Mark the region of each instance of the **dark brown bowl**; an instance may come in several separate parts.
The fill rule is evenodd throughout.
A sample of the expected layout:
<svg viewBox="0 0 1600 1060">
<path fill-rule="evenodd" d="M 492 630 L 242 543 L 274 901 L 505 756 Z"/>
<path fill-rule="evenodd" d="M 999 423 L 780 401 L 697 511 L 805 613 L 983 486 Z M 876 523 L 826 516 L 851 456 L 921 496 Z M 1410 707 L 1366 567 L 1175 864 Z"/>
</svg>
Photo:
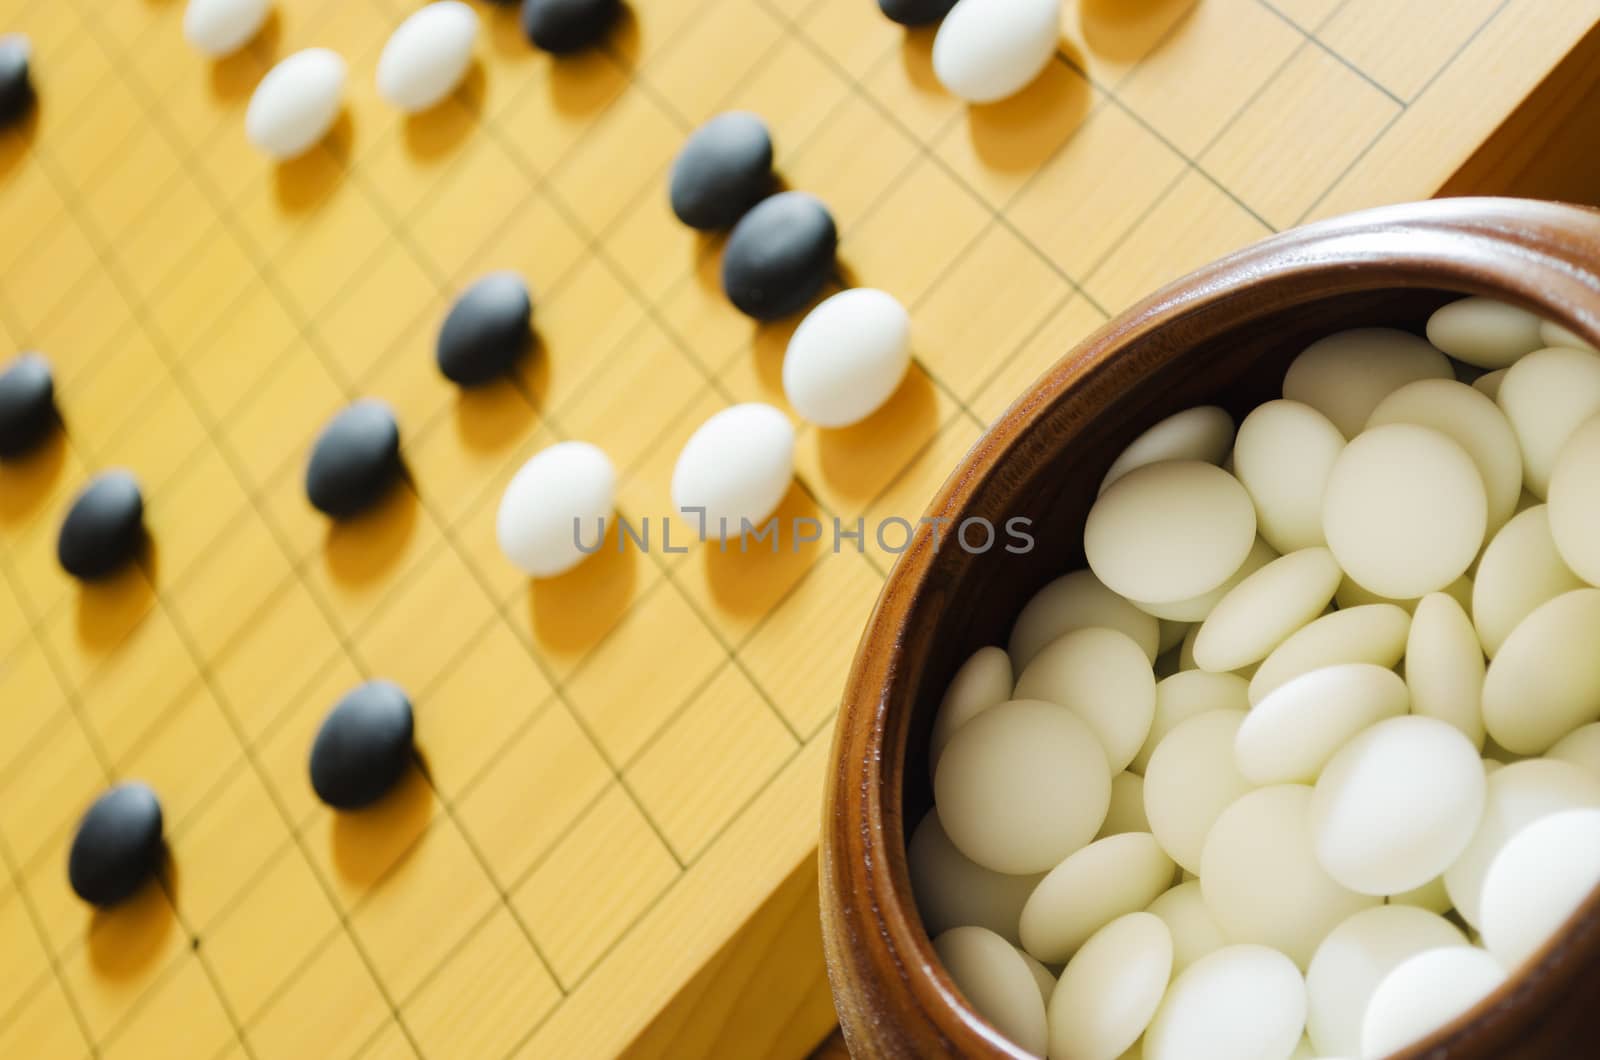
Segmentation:
<svg viewBox="0 0 1600 1060">
<path fill-rule="evenodd" d="M 847 684 L 834 740 L 823 819 L 820 886 L 825 948 L 842 1031 L 854 1057 L 1023 1057 L 967 1005 L 937 960 L 913 902 L 906 861 L 907 822 L 916 823 L 931 804 L 927 745 L 934 709 L 958 665 L 980 646 L 1005 643 L 1013 617 L 1032 593 L 1050 579 L 1083 565 L 1081 538 L 1086 511 L 1111 460 L 1139 432 L 1171 412 L 1199 403 L 1219 403 L 1237 415 L 1277 395 L 1292 355 L 1322 335 L 1353 326 L 1390 325 L 1420 332 L 1430 311 L 1460 294 L 1488 295 L 1526 307 L 1600 344 L 1600 212 L 1528 200 L 1464 198 L 1382 208 L 1308 226 L 1266 240 L 1181 279 L 1108 323 L 1051 368 L 978 441 L 938 493 L 926 514 L 949 522 L 922 525 L 895 567 L 867 625 Z M 1600 1031 L 1600 896 L 1591 896 L 1546 950 L 1505 988 L 1403 1056 L 1527 1058 L 1596 1055 L 1591 1041 Z M 1037 545 L 1029 554 L 969 554 L 949 538 L 935 549 L 932 528 L 982 516 L 998 527 L 1014 516 L 1029 516 Z"/>
</svg>

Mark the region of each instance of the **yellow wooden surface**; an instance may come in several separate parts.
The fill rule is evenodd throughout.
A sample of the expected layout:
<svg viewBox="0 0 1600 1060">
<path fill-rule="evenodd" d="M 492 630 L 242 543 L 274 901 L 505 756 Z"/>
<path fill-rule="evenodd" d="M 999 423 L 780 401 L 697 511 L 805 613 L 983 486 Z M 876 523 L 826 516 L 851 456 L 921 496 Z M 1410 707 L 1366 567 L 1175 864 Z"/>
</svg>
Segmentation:
<svg viewBox="0 0 1600 1060">
<path fill-rule="evenodd" d="M 375 96 L 372 69 L 404 0 L 279 0 L 264 36 L 237 57 L 209 64 L 181 41 L 181 0 L 0 0 L 0 26 L 33 37 L 41 98 L 35 119 L 0 137 L 0 355 L 37 346 L 56 364 L 67 433 L 0 478 L 0 1057 L 468 1057 L 801 1055 L 827 1031 L 811 868 L 830 722 L 856 636 L 895 554 L 869 532 L 863 551 L 606 553 L 563 578 L 531 585 L 500 558 L 492 530 L 497 496 L 522 458 L 558 438 L 585 437 L 615 457 L 624 515 L 662 517 L 676 449 L 704 417 L 736 399 L 777 401 L 788 323 L 755 327 L 717 289 L 717 243 L 680 227 L 665 208 L 664 171 L 689 128 L 722 108 L 750 107 L 768 119 L 785 181 L 827 200 L 842 229 L 842 282 L 886 287 L 913 309 L 917 365 L 887 408 L 847 431 L 802 430 L 784 517 L 911 519 L 989 419 L 1074 340 L 1156 284 L 1269 231 L 1342 209 L 1431 195 L 1460 169 L 1472 190 L 1495 190 L 1499 171 L 1532 172 L 1548 126 L 1593 89 L 1593 63 L 1569 64 L 1498 162 L 1479 147 L 1600 17 L 1600 0 L 1068 0 L 1060 59 L 1015 100 L 969 109 L 942 93 L 930 72 L 931 31 L 902 32 L 865 0 L 639 0 L 606 48 L 558 61 L 526 46 L 511 8 L 477 4 L 486 24 L 477 67 L 458 94 L 428 115 L 402 120 Z M 412 692 L 425 765 L 374 811 L 336 818 L 310 796 L 307 745 L 327 705 L 364 675 L 398 679 Z M 68 891 L 63 861 L 75 818 L 108 780 L 146 778 L 165 800 L 173 865 L 165 883 L 110 914 L 91 915 Z M 354 522 L 332 528 L 305 505 L 299 480 L 309 441 L 330 413 L 362 393 L 395 405 L 413 485 Z M 455 291 L 487 268 L 518 268 L 535 286 L 539 351 L 513 380 L 461 395 L 433 369 L 432 334 Z M 337 48 L 352 66 L 347 108 L 329 141 L 303 159 L 274 167 L 249 148 L 241 125 L 251 88 L 272 61 L 311 44 Z M 138 567 L 101 586 L 73 585 L 54 564 L 54 533 L 68 500 L 94 471 L 120 464 L 142 479 L 154 547 Z"/>
</svg>

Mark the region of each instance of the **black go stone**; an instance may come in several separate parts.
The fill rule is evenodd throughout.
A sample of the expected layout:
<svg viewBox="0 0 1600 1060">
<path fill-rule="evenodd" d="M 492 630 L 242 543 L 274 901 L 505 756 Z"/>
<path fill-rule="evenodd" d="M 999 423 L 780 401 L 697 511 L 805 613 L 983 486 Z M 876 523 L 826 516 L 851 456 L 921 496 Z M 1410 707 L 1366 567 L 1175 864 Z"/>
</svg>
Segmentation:
<svg viewBox="0 0 1600 1060">
<path fill-rule="evenodd" d="M 934 23 L 942 19 L 955 5 L 956 0 L 878 0 L 880 9 L 884 15 L 894 22 L 908 26 L 920 26 Z"/>
<path fill-rule="evenodd" d="M 765 123 L 757 115 L 743 111 L 729 111 L 711 119 L 690 134 L 674 163 L 670 178 L 669 194 L 672 210 L 683 223 L 700 230 L 715 230 L 730 227 L 772 188 L 773 143 Z"/>
<path fill-rule="evenodd" d="M 60 529 L 57 545 L 58 561 L 68 573 L 81 580 L 95 580 L 112 574 L 134 558 L 143 540 L 143 499 L 137 482 L 128 471 L 114 470 L 100 474 L 75 499 Z"/>
<path fill-rule="evenodd" d="M 838 234 L 829 210 L 818 199 L 804 192 L 788 191 L 767 198 L 751 209 L 735 226 L 724 249 L 722 279 L 725 292 L 739 310 L 758 320 L 771 321 L 801 310 L 820 290 L 833 270 Z"/>
<path fill-rule="evenodd" d="M 523 0 L 521 12 L 522 27 L 529 41 L 542 50 L 555 54 L 568 54 L 587 48 L 601 41 L 616 20 L 621 10 L 620 0 Z"/>
<path fill-rule="evenodd" d="M 309 501 L 317 509 L 334 518 L 349 518 L 373 505 L 383 496 L 401 472 L 398 423 L 388 405 L 376 399 L 360 399 L 344 409 L 329 422 L 316 441 L 306 470 L 305 485 Z"/>
<path fill-rule="evenodd" d="M 30 75 L 31 57 L 31 46 L 28 38 L 19 34 L 0 35 L 0 128 L 13 123 L 26 115 L 33 105 L 35 94 Z"/>
<path fill-rule="evenodd" d="M 447 315 L 437 339 L 436 360 L 441 373 L 451 381 L 464 386 L 481 385 L 507 373 L 516 361 L 531 345 L 530 327 L 532 303 L 528 287 L 519 275 L 508 272 L 495 272 L 480 278 L 459 297 Z"/>
<path fill-rule="evenodd" d="M 386 681 L 370 681 L 349 692 L 327 715 L 315 738 L 310 759 L 310 779 L 317 796 L 329 806 L 343 810 L 359 809 L 378 800 L 398 782 L 410 762 L 413 737 L 413 712 L 408 698 L 400 688 Z"/>
<path fill-rule="evenodd" d="M 48 361 L 38 352 L 20 354 L 0 375 L 0 457 L 18 457 L 41 442 L 49 433 L 55 420 L 53 376 Z"/>
<path fill-rule="evenodd" d="M 162 809 L 155 793 L 144 783 L 126 782 L 110 788 L 93 803 L 81 820 L 69 851 L 68 872 L 70 885 L 83 900 L 99 907 L 110 907 L 134 895 L 159 868 L 164 854 Z"/>
</svg>

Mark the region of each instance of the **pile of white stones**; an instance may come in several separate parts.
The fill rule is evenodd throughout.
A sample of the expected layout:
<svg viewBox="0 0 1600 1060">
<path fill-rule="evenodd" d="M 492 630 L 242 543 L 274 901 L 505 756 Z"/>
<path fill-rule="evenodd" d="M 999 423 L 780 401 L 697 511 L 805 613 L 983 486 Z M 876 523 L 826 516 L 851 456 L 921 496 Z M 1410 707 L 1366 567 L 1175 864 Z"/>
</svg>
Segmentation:
<svg viewBox="0 0 1600 1060">
<path fill-rule="evenodd" d="M 935 805 L 912 835 L 908 857 L 919 909 L 945 967 L 977 1010 L 1024 1050 L 1062 1060 L 1272 1060 L 1313 1056 L 1380 1057 L 1420 1039 L 1471 1008 L 1537 953 L 1600 880 L 1600 371 L 1600 356 L 1574 335 L 1515 307 L 1470 297 L 1437 310 L 1422 336 L 1371 327 L 1328 336 L 1302 351 L 1286 371 L 1282 398 L 1255 407 L 1237 427 L 1220 407 L 1188 408 L 1144 432 L 1112 465 L 1083 530 L 1088 566 L 1044 586 L 1017 617 L 1007 648 L 984 647 L 960 668 L 939 708 L 930 743 Z"/>
</svg>

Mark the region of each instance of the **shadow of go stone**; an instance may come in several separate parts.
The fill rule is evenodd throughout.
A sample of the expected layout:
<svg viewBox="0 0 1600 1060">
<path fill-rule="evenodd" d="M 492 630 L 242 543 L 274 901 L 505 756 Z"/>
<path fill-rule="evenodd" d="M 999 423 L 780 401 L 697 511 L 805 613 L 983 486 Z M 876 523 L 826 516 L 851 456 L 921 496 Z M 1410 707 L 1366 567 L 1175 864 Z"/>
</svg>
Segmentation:
<svg viewBox="0 0 1600 1060">
<path fill-rule="evenodd" d="M 633 602 L 637 583 L 640 546 L 630 539 L 622 539 L 617 512 L 608 521 L 600 549 L 561 576 L 529 580 L 528 595 L 532 634 L 537 648 L 567 657 L 581 655 L 593 647 L 621 620 Z M 660 549 L 660 521 L 651 519 L 649 548 Z M 674 536 L 687 540 L 682 527 L 676 527 Z"/>
<path fill-rule="evenodd" d="M 607 109 L 622 96 L 627 84 L 626 75 L 613 58 L 600 49 L 590 49 L 573 55 L 557 57 L 551 64 L 548 73 L 548 85 L 551 102 L 555 110 L 568 117 L 589 117 Z"/>
<path fill-rule="evenodd" d="M 6 180 L 25 160 L 31 153 L 37 138 L 43 108 L 48 105 L 46 96 L 37 93 L 25 113 L 9 127 L 0 132 L 0 181 Z"/>
<path fill-rule="evenodd" d="M 389 574 L 403 556 L 416 528 L 419 504 L 416 492 L 402 476 L 375 506 L 351 518 L 330 521 L 324 538 L 323 555 L 328 571 L 335 581 L 348 585 L 361 585 Z"/>
<path fill-rule="evenodd" d="M 777 521 L 776 533 L 761 539 L 749 534 L 720 544 L 713 540 L 700 545 L 707 583 L 718 609 L 742 618 L 756 618 L 766 613 L 781 600 L 817 558 L 832 549 L 832 525 L 820 513 L 820 509 L 798 481 L 794 481 L 770 519 Z"/>
<path fill-rule="evenodd" d="M 457 437 L 465 448 L 477 453 L 492 453 L 507 449 L 527 437 L 537 418 L 536 410 L 528 398 L 510 378 L 501 378 L 483 385 L 458 389 L 453 402 L 454 423 Z"/>
<path fill-rule="evenodd" d="M 67 446 L 65 430 L 58 424 L 39 444 L 21 457 L 0 459 L 0 526 L 19 523 L 30 517 L 53 493 L 65 465 Z"/>
<path fill-rule="evenodd" d="M 403 139 L 408 154 L 418 161 L 433 161 L 447 156 L 471 135 L 477 124 L 477 113 L 462 99 L 459 88 L 457 92 L 424 111 L 407 115 L 402 123 Z M 481 64 L 475 63 L 472 69 L 481 83 L 483 77 Z"/>
<path fill-rule="evenodd" d="M 368 887 L 394 872 L 410 858 L 423 840 L 433 815 L 435 796 L 420 761 L 414 761 L 393 789 L 372 805 L 354 811 L 334 811 L 330 837 L 332 863 L 342 880 L 357 886 Z"/>
<path fill-rule="evenodd" d="M 210 68 L 209 81 L 212 95 L 219 100 L 240 101 L 249 98 L 262 77 L 275 62 L 282 33 L 282 22 L 278 11 L 275 7 L 270 10 L 256 34 L 247 45 L 234 52 L 213 61 Z"/>
<path fill-rule="evenodd" d="M 1052 61 L 1041 75 L 1015 95 L 994 103 L 972 106 L 968 111 L 967 132 L 975 153 L 985 166 L 1001 172 L 1030 173 L 1044 163 L 1087 116 L 1092 100 L 1092 89 L 1086 80 L 1059 61 Z"/>
<path fill-rule="evenodd" d="M 1156 50 L 1170 30 L 1202 0 L 1080 0 L 1078 7 L 1079 26 L 1085 46 L 1091 54 L 1117 62 L 1131 62 L 1144 58 Z"/>
<path fill-rule="evenodd" d="M 78 643 L 93 654 L 108 654 L 124 643 L 155 607 L 156 595 L 151 576 L 145 572 L 142 562 L 154 563 L 154 548 L 147 535 L 145 547 L 148 558 L 140 562 L 130 563 L 106 578 L 81 583 L 76 598 L 75 631 Z"/>
<path fill-rule="evenodd" d="M 931 438 L 937 429 L 938 403 L 934 385 L 925 372 L 913 362 L 900 386 L 884 405 L 858 423 L 842 428 L 817 430 L 817 440 L 820 469 L 831 491 L 853 500 L 864 501 L 875 495 L 884 484 L 887 470 L 883 458 L 885 454 L 904 450 L 908 439 L 918 440 L 918 445 Z"/>
<path fill-rule="evenodd" d="M 298 157 L 278 163 L 274 172 L 274 193 L 277 204 L 287 213 L 302 214 L 313 212 L 323 206 L 341 185 L 353 142 L 354 126 L 347 108 L 340 113 L 325 139 Z"/>
<path fill-rule="evenodd" d="M 96 909 L 92 915 L 86 942 L 90 964 L 96 976 L 115 982 L 125 982 L 147 971 L 162 952 L 178 925 L 174 906 L 163 887 L 153 878 L 130 898 L 108 909 Z"/>
<path fill-rule="evenodd" d="M 899 54 L 903 70 L 910 85 L 919 93 L 936 93 L 942 96 L 947 94 L 934 72 L 932 60 L 932 49 L 938 26 L 907 27 L 902 37 Z"/>
</svg>

